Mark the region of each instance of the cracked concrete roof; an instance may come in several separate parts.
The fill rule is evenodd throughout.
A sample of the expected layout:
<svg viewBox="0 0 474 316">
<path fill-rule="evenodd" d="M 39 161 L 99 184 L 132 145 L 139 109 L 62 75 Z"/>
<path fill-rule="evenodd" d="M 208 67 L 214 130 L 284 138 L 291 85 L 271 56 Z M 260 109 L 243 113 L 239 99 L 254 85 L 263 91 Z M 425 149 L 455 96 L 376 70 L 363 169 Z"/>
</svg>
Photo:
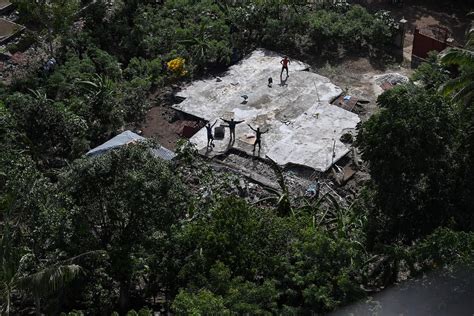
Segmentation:
<svg viewBox="0 0 474 316">
<path fill-rule="evenodd" d="M 280 77 L 282 55 L 269 51 L 258 49 L 237 64 L 232 66 L 221 77 L 196 81 L 184 88 L 178 95 L 185 98 L 183 102 L 172 107 L 211 122 L 218 120 L 217 126 L 226 124 L 218 118 L 232 118 L 246 121 L 236 126 L 236 141 L 231 145 L 228 129 L 223 140 L 214 140 L 215 146 L 212 151 L 207 148 L 207 135 L 205 127 L 190 139 L 202 154 L 213 155 L 225 153 L 230 147 L 252 154 L 254 138 L 253 131 L 245 124 L 270 130 L 262 136 L 262 149 L 259 154 L 262 158 L 266 155 L 281 165 L 292 164 L 307 166 L 319 171 L 326 171 L 335 162 L 346 154 L 349 149 L 339 139 L 345 132 L 355 128 L 360 119 L 357 115 L 329 103 L 343 92 L 327 78 L 309 71 L 309 66 L 296 60 L 291 60 L 288 79 L 285 73 Z M 273 85 L 268 87 L 268 77 L 273 78 Z M 245 103 L 243 95 L 248 97 Z"/>
</svg>

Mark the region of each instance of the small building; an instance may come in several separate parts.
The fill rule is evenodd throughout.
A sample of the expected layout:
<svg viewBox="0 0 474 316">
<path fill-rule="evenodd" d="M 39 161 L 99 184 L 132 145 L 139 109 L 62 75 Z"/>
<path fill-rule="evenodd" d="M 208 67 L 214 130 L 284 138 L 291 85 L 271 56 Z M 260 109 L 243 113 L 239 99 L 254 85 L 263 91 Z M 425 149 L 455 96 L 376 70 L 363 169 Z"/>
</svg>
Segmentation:
<svg viewBox="0 0 474 316">
<path fill-rule="evenodd" d="M 9 12 L 9 11 L 13 9 L 13 7 L 12 3 L 8 0 L 0 0 L 0 14 L 5 14 Z"/>
<path fill-rule="evenodd" d="M 25 27 L 23 26 L 3 18 L 0 18 L 0 45 L 2 45 L 6 44 L 13 39 L 19 35 L 25 30 Z"/>
<path fill-rule="evenodd" d="M 125 131 L 120 134 L 112 138 L 106 142 L 92 149 L 86 153 L 86 156 L 98 156 L 107 152 L 110 150 L 118 148 L 132 143 L 141 142 L 147 139 L 143 137 L 130 131 Z M 156 157 L 164 160 L 169 161 L 173 159 L 176 155 L 174 152 L 160 145 L 159 147 L 151 149 L 152 154 Z"/>
</svg>

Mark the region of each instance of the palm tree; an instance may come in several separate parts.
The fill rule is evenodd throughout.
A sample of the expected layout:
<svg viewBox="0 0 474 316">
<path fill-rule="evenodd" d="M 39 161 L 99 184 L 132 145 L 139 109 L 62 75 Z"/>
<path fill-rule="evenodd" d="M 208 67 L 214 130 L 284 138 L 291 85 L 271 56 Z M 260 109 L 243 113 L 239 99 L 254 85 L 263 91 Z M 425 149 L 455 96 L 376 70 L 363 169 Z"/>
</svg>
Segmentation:
<svg viewBox="0 0 474 316">
<path fill-rule="evenodd" d="M 0 208 L 3 212 L 3 229 L 0 241 L 0 295 L 3 299 L 1 311 L 1 315 L 9 315 L 11 311 L 11 298 L 13 293 L 18 291 L 32 294 L 35 303 L 36 315 L 41 315 L 41 297 L 51 294 L 61 288 L 67 283 L 73 280 L 82 272 L 82 268 L 76 263 L 80 258 L 94 254 L 104 254 L 104 251 L 92 251 L 81 254 L 72 258 L 48 265 L 33 273 L 25 274 L 23 270 L 25 263 L 37 260 L 32 253 L 21 254 L 17 246 L 15 248 L 14 236 L 12 228 L 16 225 L 11 215 L 11 206 L 14 201 L 12 196 L 7 195 L 0 197 Z"/>
<path fill-rule="evenodd" d="M 23 263 L 30 260 L 34 255 L 30 253 L 24 255 L 20 258 L 15 255 L 16 251 L 10 242 L 7 233 L 2 237 L 1 246 L 2 251 L 1 256 L 0 289 L 0 293 L 3 298 L 2 315 L 9 315 L 11 310 L 11 296 L 16 291 L 31 293 L 34 299 L 36 315 L 41 315 L 41 297 L 53 293 L 78 276 L 82 269 L 79 265 L 71 263 L 71 260 L 77 259 L 77 257 L 45 267 L 34 273 L 23 276 L 21 269 Z"/>
<path fill-rule="evenodd" d="M 16 279 L 14 285 L 18 290 L 31 293 L 34 299 L 36 315 L 41 315 L 41 297 L 53 293 L 64 286 L 64 285 L 77 277 L 82 270 L 80 266 L 76 264 L 68 264 L 58 263 L 60 264 L 55 264 L 42 269 L 35 273 L 25 276 L 20 277 Z"/>
<path fill-rule="evenodd" d="M 105 76 L 100 75 L 96 74 L 89 80 L 79 80 L 75 83 L 84 88 L 89 97 L 97 100 L 101 100 L 108 96 L 112 94 L 113 90 L 113 83 L 110 79 Z"/>
<path fill-rule="evenodd" d="M 446 95 L 451 95 L 454 102 L 461 102 L 465 104 L 468 104 L 474 101 L 474 22 L 468 32 L 468 40 L 464 48 L 452 48 L 443 55 L 441 57 L 441 62 L 445 65 L 454 65 L 461 68 L 461 73 L 458 77 L 451 80 L 441 87 L 442 92 Z M 469 14 L 473 16 L 473 13 Z"/>
</svg>

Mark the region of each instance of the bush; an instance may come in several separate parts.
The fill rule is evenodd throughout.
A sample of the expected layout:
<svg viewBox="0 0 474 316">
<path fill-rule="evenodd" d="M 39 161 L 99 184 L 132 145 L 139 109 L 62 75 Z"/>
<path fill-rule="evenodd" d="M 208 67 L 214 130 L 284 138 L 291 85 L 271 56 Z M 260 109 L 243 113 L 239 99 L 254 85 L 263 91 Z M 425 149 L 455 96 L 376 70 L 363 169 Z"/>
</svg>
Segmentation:
<svg viewBox="0 0 474 316">
<path fill-rule="evenodd" d="M 224 307 L 224 301 L 222 297 L 214 294 L 207 290 L 200 290 L 195 294 L 182 290 L 175 298 L 172 305 L 172 309 L 176 314 L 181 315 L 219 315 L 228 314 L 229 311 Z"/>
<path fill-rule="evenodd" d="M 33 32 L 27 31 L 25 31 L 25 32 L 20 38 L 18 42 L 14 44 L 8 44 L 7 46 L 7 50 L 12 54 L 13 54 L 17 52 L 23 52 L 25 51 L 30 47 L 37 42 L 37 39 Z"/>
<path fill-rule="evenodd" d="M 131 81 L 132 80 L 137 78 L 150 81 L 153 85 L 157 86 L 161 86 L 163 83 L 163 79 L 165 72 L 165 66 L 164 61 L 160 58 L 156 58 L 151 60 L 147 60 L 140 57 L 133 57 L 127 67 L 123 72 L 124 79 Z"/>
</svg>

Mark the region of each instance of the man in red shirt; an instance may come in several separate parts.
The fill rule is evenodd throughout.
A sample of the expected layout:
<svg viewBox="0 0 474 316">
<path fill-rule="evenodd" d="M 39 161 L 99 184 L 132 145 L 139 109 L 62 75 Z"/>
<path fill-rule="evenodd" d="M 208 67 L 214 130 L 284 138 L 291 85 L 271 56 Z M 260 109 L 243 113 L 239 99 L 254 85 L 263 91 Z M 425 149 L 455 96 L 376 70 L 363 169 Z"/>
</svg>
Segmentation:
<svg viewBox="0 0 474 316">
<path fill-rule="evenodd" d="M 288 76 L 288 65 L 290 62 L 290 61 L 287 56 L 283 56 L 285 57 L 279 62 L 282 64 L 282 68 L 280 76 L 282 76 L 284 70 L 286 70 L 286 74 L 288 78 L 289 74 Z"/>
</svg>

